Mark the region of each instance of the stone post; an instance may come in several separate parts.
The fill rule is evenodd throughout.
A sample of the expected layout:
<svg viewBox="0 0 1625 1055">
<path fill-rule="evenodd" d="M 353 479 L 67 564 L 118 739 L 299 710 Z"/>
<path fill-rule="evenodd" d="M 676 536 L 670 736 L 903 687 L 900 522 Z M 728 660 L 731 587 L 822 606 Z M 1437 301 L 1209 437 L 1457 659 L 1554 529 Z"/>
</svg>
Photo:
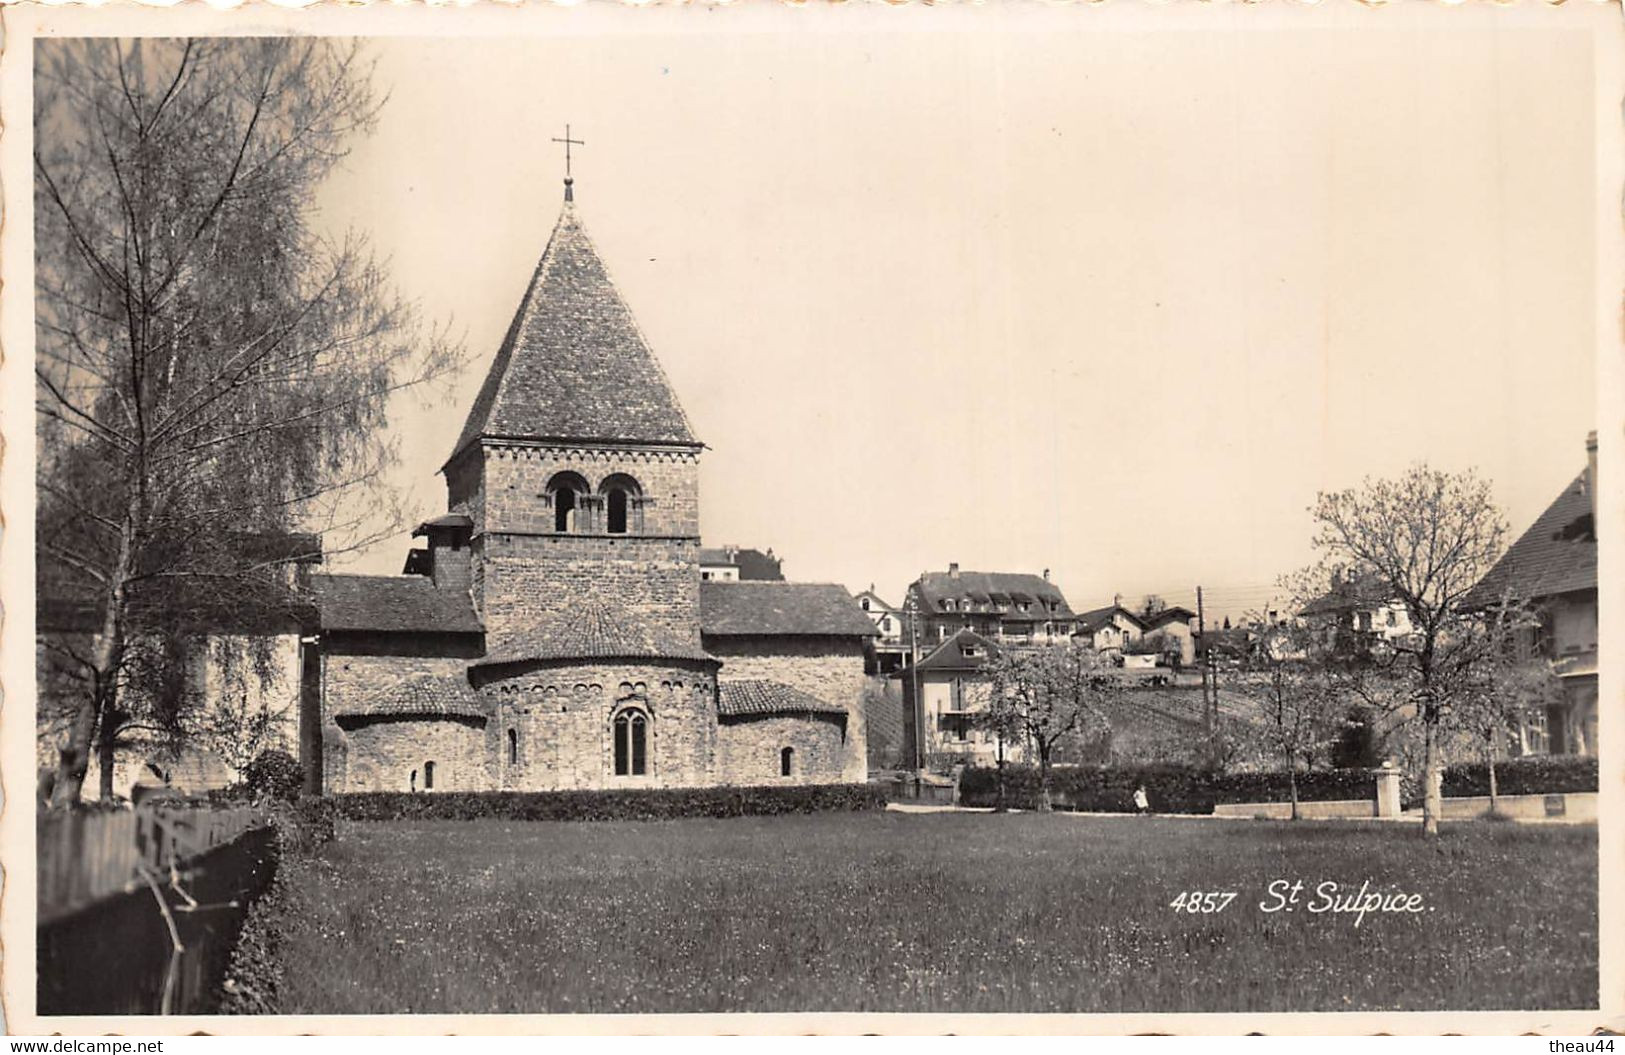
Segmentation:
<svg viewBox="0 0 1625 1055">
<path fill-rule="evenodd" d="M 1377 788 L 1375 817 L 1384 818 L 1399 818 L 1402 805 L 1400 771 L 1389 760 L 1376 773 Z"/>
</svg>

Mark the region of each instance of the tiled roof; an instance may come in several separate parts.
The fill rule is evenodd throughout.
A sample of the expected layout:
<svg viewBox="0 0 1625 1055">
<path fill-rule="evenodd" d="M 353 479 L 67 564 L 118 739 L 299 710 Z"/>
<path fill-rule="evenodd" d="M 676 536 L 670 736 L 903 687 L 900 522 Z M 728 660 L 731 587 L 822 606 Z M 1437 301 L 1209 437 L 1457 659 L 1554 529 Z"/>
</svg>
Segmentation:
<svg viewBox="0 0 1625 1055">
<path fill-rule="evenodd" d="M 1037 574 L 961 571 L 955 572 L 929 572 L 922 574 L 915 584 L 925 611 L 932 614 L 943 611 L 940 602 L 946 600 L 962 601 L 967 598 L 977 603 L 1012 604 L 1046 602 L 1042 612 L 1004 612 L 1004 617 L 1029 622 L 1036 613 L 1038 618 L 1069 618 L 1074 615 L 1064 596 L 1055 584 Z M 1052 613 L 1046 604 L 1052 601 L 1059 605 Z"/>
<path fill-rule="evenodd" d="M 763 581 L 703 582 L 700 587 L 701 633 L 713 636 L 786 636 L 873 637 L 878 635 L 873 623 L 843 586 L 832 584 L 810 584 Z"/>
<path fill-rule="evenodd" d="M 1393 601 L 1394 592 L 1378 574 L 1368 572 L 1338 583 L 1326 593 L 1308 603 L 1299 614 L 1306 615 L 1332 614 L 1364 608 L 1379 607 Z"/>
<path fill-rule="evenodd" d="M 1131 611 L 1119 605 L 1110 605 L 1080 613 L 1079 618 L 1079 631 L 1092 634 L 1108 623 L 1114 615 L 1121 614 L 1143 630 L 1147 628 L 1146 621 Z"/>
<path fill-rule="evenodd" d="M 672 388 L 577 217 L 573 204 L 566 203 L 452 452 L 452 458 L 480 437 L 590 440 L 699 446 Z"/>
<path fill-rule="evenodd" d="M 1597 544 L 1590 500 L 1585 490 L 1584 473 L 1565 488 L 1556 499 L 1472 590 L 1465 602 L 1471 605 L 1493 605 L 1509 592 L 1513 600 L 1522 601 L 1569 592 L 1597 589 Z"/>
<path fill-rule="evenodd" d="M 488 716 L 488 709 L 464 678 L 457 676 L 420 674 L 398 681 L 392 679 L 355 693 L 347 693 L 334 712 L 336 717 L 456 717 L 483 719 Z"/>
<path fill-rule="evenodd" d="M 766 553 L 750 548 L 727 547 L 723 548 L 701 548 L 700 553 L 701 566 L 729 566 L 737 568 L 739 580 L 762 580 L 783 581 L 782 560 L 773 555 L 770 547 Z"/>
<path fill-rule="evenodd" d="M 322 629 L 330 630 L 363 630 L 409 632 L 477 633 L 483 630 L 467 594 L 438 589 L 427 576 L 316 575 L 311 577 L 312 588 L 316 595 Z"/>
<path fill-rule="evenodd" d="M 847 714 L 846 708 L 782 683 L 768 680 L 747 679 L 732 681 L 723 680 L 718 682 L 718 714 L 724 716 L 817 713 Z"/>
<path fill-rule="evenodd" d="M 488 666 L 536 660 L 591 659 L 677 659 L 715 662 L 691 636 L 679 634 L 628 610 L 612 610 L 601 603 L 587 602 L 568 605 L 541 619 L 521 640 L 510 642 L 500 651 L 476 661 L 474 666 Z"/>
<path fill-rule="evenodd" d="M 424 522 L 417 527 L 413 533 L 414 537 L 426 534 L 432 529 L 444 528 L 455 529 L 470 528 L 474 526 L 472 518 L 464 514 L 448 513 Z"/>
<path fill-rule="evenodd" d="M 989 639 L 970 630 L 962 629 L 951 636 L 934 650 L 921 659 L 916 669 L 923 671 L 978 671 L 987 661 L 998 653 L 998 646 Z M 976 648 L 978 655 L 964 656 L 964 649 L 968 647 Z"/>
<path fill-rule="evenodd" d="M 860 602 L 866 596 L 873 602 L 871 610 L 883 611 L 892 614 L 899 614 L 901 610 L 887 602 L 871 589 L 862 592 L 855 596 Z"/>
<path fill-rule="evenodd" d="M 1196 617 L 1197 613 L 1191 611 L 1181 606 L 1169 606 L 1149 617 L 1140 617 L 1141 623 L 1149 630 L 1175 622 L 1187 623 Z"/>
</svg>

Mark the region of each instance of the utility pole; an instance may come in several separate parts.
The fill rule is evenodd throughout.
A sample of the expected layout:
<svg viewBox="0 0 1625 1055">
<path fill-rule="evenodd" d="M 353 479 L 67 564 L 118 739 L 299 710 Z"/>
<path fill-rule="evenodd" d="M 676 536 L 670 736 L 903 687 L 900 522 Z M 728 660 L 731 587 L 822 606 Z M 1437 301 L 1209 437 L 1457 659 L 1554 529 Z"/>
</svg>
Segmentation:
<svg viewBox="0 0 1625 1055">
<path fill-rule="evenodd" d="M 914 767 L 918 775 L 925 771 L 924 719 L 924 708 L 920 693 L 920 684 L 918 672 L 919 654 L 918 639 L 920 610 L 916 591 L 911 589 L 905 600 L 905 610 L 909 617 L 911 646 L 910 668 L 912 695 L 911 717 L 914 730 Z"/>
<path fill-rule="evenodd" d="M 1196 595 L 1198 606 L 1198 642 L 1201 653 L 1199 659 L 1200 663 L 1204 730 L 1211 744 L 1214 728 L 1212 712 L 1209 704 L 1208 673 L 1211 656 L 1211 651 L 1206 640 L 1203 589 L 1199 584 L 1196 589 Z"/>
</svg>

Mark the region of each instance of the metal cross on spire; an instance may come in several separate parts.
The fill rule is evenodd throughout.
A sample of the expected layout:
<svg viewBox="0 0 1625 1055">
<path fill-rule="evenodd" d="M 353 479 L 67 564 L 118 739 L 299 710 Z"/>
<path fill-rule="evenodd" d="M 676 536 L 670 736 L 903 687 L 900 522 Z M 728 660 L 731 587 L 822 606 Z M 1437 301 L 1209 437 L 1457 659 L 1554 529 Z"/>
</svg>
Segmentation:
<svg viewBox="0 0 1625 1055">
<path fill-rule="evenodd" d="M 585 145 L 584 141 L 571 139 L 570 126 L 567 122 L 565 138 L 552 137 L 552 141 L 556 143 L 564 143 L 566 151 L 565 201 L 573 201 L 573 178 L 571 170 L 572 155 L 571 157 L 571 145 Z"/>
</svg>

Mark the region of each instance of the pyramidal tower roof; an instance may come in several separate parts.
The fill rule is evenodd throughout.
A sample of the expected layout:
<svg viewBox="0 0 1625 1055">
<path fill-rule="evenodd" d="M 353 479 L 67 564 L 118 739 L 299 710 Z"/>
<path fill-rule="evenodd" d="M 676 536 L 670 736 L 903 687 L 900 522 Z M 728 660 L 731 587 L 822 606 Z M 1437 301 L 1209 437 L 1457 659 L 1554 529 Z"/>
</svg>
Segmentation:
<svg viewBox="0 0 1625 1055">
<path fill-rule="evenodd" d="M 700 446 L 669 382 L 581 224 L 567 186 L 567 197 L 554 229 L 497 354 L 473 404 L 449 461 L 480 438 L 525 439 Z"/>
</svg>

